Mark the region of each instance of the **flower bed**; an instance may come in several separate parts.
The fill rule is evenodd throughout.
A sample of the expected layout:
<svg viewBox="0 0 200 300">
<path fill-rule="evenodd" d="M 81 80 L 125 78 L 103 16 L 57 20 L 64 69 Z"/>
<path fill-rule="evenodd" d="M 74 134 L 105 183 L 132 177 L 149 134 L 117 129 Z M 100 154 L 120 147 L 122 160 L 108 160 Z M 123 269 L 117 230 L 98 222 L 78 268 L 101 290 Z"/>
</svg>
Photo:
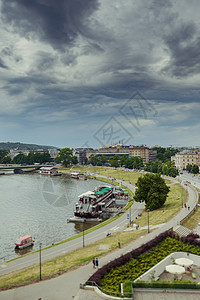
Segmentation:
<svg viewBox="0 0 200 300">
<path fill-rule="evenodd" d="M 98 285 L 100 285 L 103 289 L 115 292 L 119 292 L 119 287 L 121 283 L 128 280 L 133 281 L 163 259 L 170 254 L 174 252 L 188 252 L 195 254 L 200 255 L 200 241 L 196 240 L 196 236 L 180 237 L 172 231 L 166 231 L 147 243 L 136 249 L 116 259 L 104 266 L 96 272 L 89 278 L 88 282 L 94 282 Z"/>
</svg>

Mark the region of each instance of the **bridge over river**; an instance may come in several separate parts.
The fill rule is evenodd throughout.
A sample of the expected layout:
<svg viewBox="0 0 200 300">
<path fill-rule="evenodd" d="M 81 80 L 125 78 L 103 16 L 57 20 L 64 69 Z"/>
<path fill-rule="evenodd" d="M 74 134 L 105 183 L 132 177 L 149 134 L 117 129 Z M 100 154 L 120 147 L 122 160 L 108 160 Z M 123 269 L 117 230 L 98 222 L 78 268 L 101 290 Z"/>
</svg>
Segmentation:
<svg viewBox="0 0 200 300">
<path fill-rule="evenodd" d="M 18 164 L 13 165 L 9 164 L 10 165 L 0 165 L 0 170 L 14 170 L 14 173 L 20 173 L 20 170 L 27 170 L 28 173 L 28 170 L 26 169 L 29 169 L 33 171 L 38 170 L 42 167 L 54 167 L 51 165 L 40 165 L 42 164 L 36 165 L 16 165 Z"/>
</svg>

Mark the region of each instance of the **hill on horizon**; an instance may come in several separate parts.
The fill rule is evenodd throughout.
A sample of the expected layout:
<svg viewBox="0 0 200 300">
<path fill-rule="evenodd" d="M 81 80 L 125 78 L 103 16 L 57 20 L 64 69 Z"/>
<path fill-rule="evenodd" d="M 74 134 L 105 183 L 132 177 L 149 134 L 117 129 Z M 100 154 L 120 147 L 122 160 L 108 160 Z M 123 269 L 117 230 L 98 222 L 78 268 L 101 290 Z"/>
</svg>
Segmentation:
<svg viewBox="0 0 200 300">
<path fill-rule="evenodd" d="M 9 151 L 10 150 L 16 149 L 21 150 L 35 150 L 40 149 L 44 150 L 53 149 L 58 149 L 58 147 L 42 145 L 30 144 L 23 143 L 17 142 L 0 142 L 0 149 L 5 149 Z"/>
</svg>

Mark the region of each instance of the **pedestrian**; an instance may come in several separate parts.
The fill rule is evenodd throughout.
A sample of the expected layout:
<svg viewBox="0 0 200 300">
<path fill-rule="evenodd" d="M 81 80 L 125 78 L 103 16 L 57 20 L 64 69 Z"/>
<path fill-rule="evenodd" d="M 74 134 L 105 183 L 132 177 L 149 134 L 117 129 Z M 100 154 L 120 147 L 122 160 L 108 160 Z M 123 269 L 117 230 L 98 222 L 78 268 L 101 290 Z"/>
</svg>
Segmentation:
<svg viewBox="0 0 200 300">
<path fill-rule="evenodd" d="M 95 258 L 93 258 L 93 268 L 97 268 L 95 266 L 96 263 Z"/>
<path fill-rule="evenodd" d="M 190 206 L 188 206 L 188 210 L 190 210 Z"/>
<path fill-rule="evenodd" d="M 96 258 L 96 266 L 98 269 L 99 263 L 98 258 Z"/>
<path fill-rule="evenodd" d="M 186 202 L 184 205 L 186 209 L 187 207 Z"/>
<path fill-rule="evenodd" d="M 118 247 L 121 248 L 120 240 L 118 240 Z"/>
</svg>

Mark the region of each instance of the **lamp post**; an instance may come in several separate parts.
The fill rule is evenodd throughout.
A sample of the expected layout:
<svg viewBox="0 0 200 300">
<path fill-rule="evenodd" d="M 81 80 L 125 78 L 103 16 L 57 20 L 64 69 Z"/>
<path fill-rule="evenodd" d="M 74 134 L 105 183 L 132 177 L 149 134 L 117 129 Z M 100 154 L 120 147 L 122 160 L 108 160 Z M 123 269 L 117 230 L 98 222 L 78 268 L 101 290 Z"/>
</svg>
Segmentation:
<svg viewBox="0 0 200 300">
<path fill-rule="evenodd" d="M 147 209 L 148 217 L 148 234 L 150 232 L 149 227 L 149 209 Z"/>
<path fill-rule="evenodd" d="M 41 271 L 41 247 L 42 243 L 40 243 L 39 246 L 40 247 L 39 256 L 40 270 L 40 282 L 42 280 Z"/>
<path fill-rule="evenodd" d="M 85 220 L 84 218 L 82 223 L 83 237 L 83 249 L 85 246 L 84 233 L 84 226 Z"/>
</svg>

